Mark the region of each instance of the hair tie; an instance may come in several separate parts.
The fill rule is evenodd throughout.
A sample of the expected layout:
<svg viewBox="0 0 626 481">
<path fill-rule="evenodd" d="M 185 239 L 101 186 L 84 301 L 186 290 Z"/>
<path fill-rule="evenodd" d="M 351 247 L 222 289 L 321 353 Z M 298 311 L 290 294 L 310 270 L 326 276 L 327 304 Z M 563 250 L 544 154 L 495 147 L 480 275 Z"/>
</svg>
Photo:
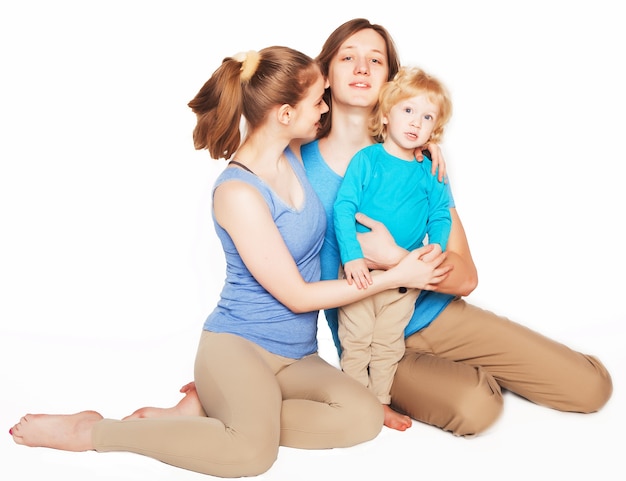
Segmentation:
<svg viewBox="0 0 626 481">
<path fill-rule="evenodd" d="M 240 70 L 240 77 L 242 82 L 248 81 L 255 73 L 260 62 L 260 55 L 257 51 L 251 50 L 247 52 L 241 52 L 233 56 L 233 59 L 242 63 Z"/>
</svg>

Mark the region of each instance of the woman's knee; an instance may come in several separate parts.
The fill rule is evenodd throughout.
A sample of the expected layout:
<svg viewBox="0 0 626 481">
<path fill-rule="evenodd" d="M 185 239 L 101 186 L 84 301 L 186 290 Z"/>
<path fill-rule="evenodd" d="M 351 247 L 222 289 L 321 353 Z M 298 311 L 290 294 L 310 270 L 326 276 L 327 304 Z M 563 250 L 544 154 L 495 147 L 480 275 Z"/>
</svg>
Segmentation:
<svg viewBox="0 0 626 481">
<path fill-rule="evenodd" d="M 359 407 L 360 414 L 355 419 L 359 426 L 359 435 L 356 444 L 374 439 L 382 430 L 384 419 L 384 412 L 381 404 L 377 398 L 374 395 L 366 397 Z"/>
<path fill-rule="evenodd" d="M 343 430 L 345 437 L 343 441 L 338 444 L 342 447 L 347 447 L 359 444 L 374 439 L 382 430 L 384 418 L 384 412 L 381 404 L 376 397 L 363 387 L 360 395 L 344 406 L 342 416 Z"/>
<path fill-rule="evenodd" d="M 243 446 L 238 451 L 237 460 L 231 463 L 233 471 L 227 474 L 226 477 L 256 476 L 267 472 L 275 462 L 278 456 L 278 451 L 279 447 L 278 443 L 254 443 L 250 442 Z"/>
</svg>

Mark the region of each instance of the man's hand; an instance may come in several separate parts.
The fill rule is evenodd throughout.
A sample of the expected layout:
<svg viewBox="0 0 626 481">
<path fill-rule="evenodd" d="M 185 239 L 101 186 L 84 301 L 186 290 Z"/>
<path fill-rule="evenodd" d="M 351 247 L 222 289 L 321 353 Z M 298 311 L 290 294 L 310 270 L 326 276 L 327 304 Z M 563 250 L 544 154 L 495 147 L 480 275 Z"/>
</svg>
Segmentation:
<svg viewBox="0 0 626 481">
<path fill-rule="evenodd" d="M 373 269 L 386 270 L 396 265 L 407 253 L 407 251 L 398 246 L 384 224 L 369 217 L 361 213 L 356 213 L 356 221 L 370 229 L 370 231 L 365 233 L 357 233 L 357 238 L 361 246 L 368 269 Z"/>
<path fill-rule="evenodd" d="M 415 150 L 415 157 L 418 162 L 424 161 L 424 154 L 428 155 L 432 162 L 431 174 L 434 175 L 438 172 L 438 181 L 444 181 L 446 172 L 446 165 L 439 145 L 434 143 L 429 143 Z"/>
</svg>

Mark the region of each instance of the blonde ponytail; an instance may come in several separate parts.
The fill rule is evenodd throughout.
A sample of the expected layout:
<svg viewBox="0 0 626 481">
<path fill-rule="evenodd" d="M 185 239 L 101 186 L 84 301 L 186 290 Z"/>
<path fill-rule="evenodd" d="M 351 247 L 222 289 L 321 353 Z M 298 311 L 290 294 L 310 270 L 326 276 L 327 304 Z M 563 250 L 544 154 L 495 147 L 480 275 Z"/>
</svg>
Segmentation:
<svg viewBox="0 0 626 481">
<path fill-rule="evenodd" d="M 241 62 L 240 75 L 240 79 L 242 82 L 246 82 L 252 78 L 258 67 L 260 62 L 260 56 L 259 52 L 252 50 L 245 52 L 241 52 L 233 56 L 232 58 L 237 61 Z"/>
</svg>

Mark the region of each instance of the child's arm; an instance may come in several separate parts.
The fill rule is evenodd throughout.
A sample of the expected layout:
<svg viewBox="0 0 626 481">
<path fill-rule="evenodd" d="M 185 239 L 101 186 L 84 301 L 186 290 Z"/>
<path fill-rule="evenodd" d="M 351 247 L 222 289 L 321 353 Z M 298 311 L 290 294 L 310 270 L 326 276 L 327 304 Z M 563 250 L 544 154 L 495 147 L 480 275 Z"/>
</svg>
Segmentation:
<svg viewBox="0 0 626 481">
<path fill-rule="evenodd" d="M 363 257 L 361 247 L 357 239 L 357 231 L 355 219 L 355 215 L 361 205 L 364 182 L 362 178 L 363 173 L 362 164 L 363 155 L 359 151 L 353 158 L 347 168 L 337 193 L 333 208 L 333 213 L 335 233 L 340 253 L 342 263 L 361 258 Z"/>
</svg>

